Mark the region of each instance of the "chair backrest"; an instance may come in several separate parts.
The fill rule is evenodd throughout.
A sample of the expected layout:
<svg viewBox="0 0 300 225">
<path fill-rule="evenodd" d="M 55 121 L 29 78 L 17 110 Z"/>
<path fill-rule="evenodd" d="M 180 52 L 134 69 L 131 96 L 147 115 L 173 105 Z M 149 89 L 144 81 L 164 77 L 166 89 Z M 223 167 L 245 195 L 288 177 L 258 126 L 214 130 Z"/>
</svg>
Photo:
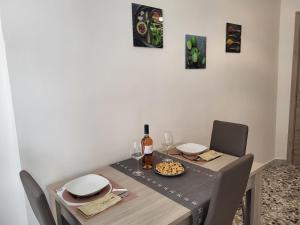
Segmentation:
<svg viewBox="0 0 300 225">
<path fill-rule="evenodd" d="M 221 152 L 239 157 L 245 155 L 247 143 L 248 131 L 248 126 L 240 124 L 234 123 L 215 120 L 213 124 L 213 126 L 211 138 L 210 149 L 212 149 Z"/>
<path fill-rule="evenodd" d="M 38 184 L 33 178 L 27 171 L 22 170 L 20 173 L 20 177 L 23 184 L 23 186 L 32 209 L 36 217 L 40 224 L 41 225 L 55 225 L 55 222 L 49 206 L 46 198 L 44 193 Z"/>
<path fill-rule="evenodd" d="M 252 154 L 248 154 L 233 162 L 221 169 L 217 175 L 216 182 L 214 187 L 212 191 L 212 197 L 210 201 L 207 216 L 204 225 L 232 225 L 232 224 L 236 211 L 240 205 L 243 195 L 244 194 L 254 158 Z"/>
</svg>

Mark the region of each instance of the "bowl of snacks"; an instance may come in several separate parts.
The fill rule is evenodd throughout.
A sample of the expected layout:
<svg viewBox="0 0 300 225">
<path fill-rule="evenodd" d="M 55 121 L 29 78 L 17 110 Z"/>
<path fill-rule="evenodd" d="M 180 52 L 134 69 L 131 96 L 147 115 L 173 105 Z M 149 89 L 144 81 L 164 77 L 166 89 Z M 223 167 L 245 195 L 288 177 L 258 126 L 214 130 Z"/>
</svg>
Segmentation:
<svg viewBox="0 0 300 225">
<path fill-rule="evenodd" d="M 155 165 L 154 172 L 157 174 L 164 176 L 170 176 L 168 177 L 178 176 L 184 174 L 186 170 L 184 166 L 184 165 L 179 162 L 161 162 Z"/>
</svg>

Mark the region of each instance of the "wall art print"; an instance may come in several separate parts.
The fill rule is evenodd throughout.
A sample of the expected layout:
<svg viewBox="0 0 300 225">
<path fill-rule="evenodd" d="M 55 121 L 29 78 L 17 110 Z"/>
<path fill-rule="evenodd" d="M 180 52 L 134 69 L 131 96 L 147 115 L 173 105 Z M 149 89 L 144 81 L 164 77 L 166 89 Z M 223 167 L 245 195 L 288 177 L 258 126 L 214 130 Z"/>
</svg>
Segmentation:
<svg viewBox="0 0 300 225">
<path fill-rule="evenodd" d="M 236 53 L 240 53 L 241 51 L 241 38 L 242 26 L 240 25 L 229 23 L 227 23 L 226 26 L 226 52 Z"/>
<path fill-rule="evenodd" d="M 160 9 L 143 5 L 132 3 L 132 11 L 133 33 L 133 42 L 134 46 L 141 47 L 159 48 L 163 48 L 163 14 L 162 9 Z"/>
<path fill-rule="evenodd" d="M 186 35 L 185 38 L 185 43 L 186 65 L 186 69 L 202 69 L 206 68 L 206 37 L 193 35 Z"/>
</svg>

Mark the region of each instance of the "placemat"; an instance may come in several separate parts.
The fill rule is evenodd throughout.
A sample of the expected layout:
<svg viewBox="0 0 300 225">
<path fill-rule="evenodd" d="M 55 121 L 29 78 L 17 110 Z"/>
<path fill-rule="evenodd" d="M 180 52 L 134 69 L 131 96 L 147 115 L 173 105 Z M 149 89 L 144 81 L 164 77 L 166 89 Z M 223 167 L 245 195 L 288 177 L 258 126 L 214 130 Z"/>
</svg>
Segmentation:
<svg viewBox="0 0 300 225">
<path fill-rule="evenodd" d="M 184 160 L 185 159 L 189 160 L 192 164 L 195 164 L 200 166 L 204 164 L 209 161 L 211 161 L 220 157 L 224 154 L 211 149 L 210 150 L 206 151 L 205 152 L 198 155 L 186 155 L 184 154 L 179 150 L 175 147 L 175 148 L 170 149 L 166 152 L 165 150 L 164 153 L 170 155 L 171 155 L 176 158 Z"/>
<path fill-rule="evenodd" d="M 64 189 L 61 195 L 62 199 L 63 197 L 62 201 L 66 201 L 74 205 L 69 205 L 67 202 L 67 208 L 75 214 L 76 214 L 80 205 L 75 205 L 77 204 L 83 204 L 88 203 L 92 201 L 94 201 L 103 197 L 109 193 L 110 188 L 111 187 L 107 186 L 100 192 L 94 195 L 89 197 L 85 197 L 81 198 L 75 197 L 70 194 L 65 190 Z M 127 202 L 137 197 L 137 195 L 129 190 L 126 196 L 122 198 L 121 202 L 117 204 L 122 204 Z M 106 177 L 110 182 L 113 189 L 121 189 L 126 188 L 114 181 Z M 58 188 L 57 192 L 61 191 Z M 97 174 L 102 176 L 104 176 L 101 174 Z M 85 220 L 86 218 L 82 216 Z M 81 213 L 78 215 L 82 215 Z"/>
<path fill-rule="evenodd" d="M 165 158 L 171 158 L 175 161 L 178 161 L 184 165 L 186 169 L 185 173 L 176 177 L 167 177 L 156 174 L 153 170 L 143 170 L 145 176 L 137 177 L 132 175 L 132 172 L 137 169 L 137 163 L 135 159 L 129 159 L 110 165 L 114 168 L 158 192 L 189 209 L 192 211 L 193 221 L 193 225 L 203 224 L 207 211 L 211 194 L 212 188 L 214 184 L 216 176 L 216 172 L 193 164 L 156 151 L 154 151 L 154 164 L 161 162 Z"/>
</svg>

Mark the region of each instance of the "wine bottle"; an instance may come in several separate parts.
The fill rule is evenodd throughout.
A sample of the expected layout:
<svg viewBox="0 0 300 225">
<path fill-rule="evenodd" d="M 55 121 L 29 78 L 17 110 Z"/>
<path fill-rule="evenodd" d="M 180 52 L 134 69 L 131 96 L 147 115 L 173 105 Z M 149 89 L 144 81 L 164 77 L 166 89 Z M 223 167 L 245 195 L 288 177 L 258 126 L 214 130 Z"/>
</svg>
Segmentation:
<svg viewBox="0 0 300 225">
<path fill-rule="evenodd" d="M 153 141 L 151 137 L 149 135 L 149 126 L 150 125 L 146 124 L 144 126 L 144 136 L 142 140 L 141 141 L 142 150 L 144 155 L 143 160 L 143 169 L 152 169 L 153 165 Z"/>
</svg>

